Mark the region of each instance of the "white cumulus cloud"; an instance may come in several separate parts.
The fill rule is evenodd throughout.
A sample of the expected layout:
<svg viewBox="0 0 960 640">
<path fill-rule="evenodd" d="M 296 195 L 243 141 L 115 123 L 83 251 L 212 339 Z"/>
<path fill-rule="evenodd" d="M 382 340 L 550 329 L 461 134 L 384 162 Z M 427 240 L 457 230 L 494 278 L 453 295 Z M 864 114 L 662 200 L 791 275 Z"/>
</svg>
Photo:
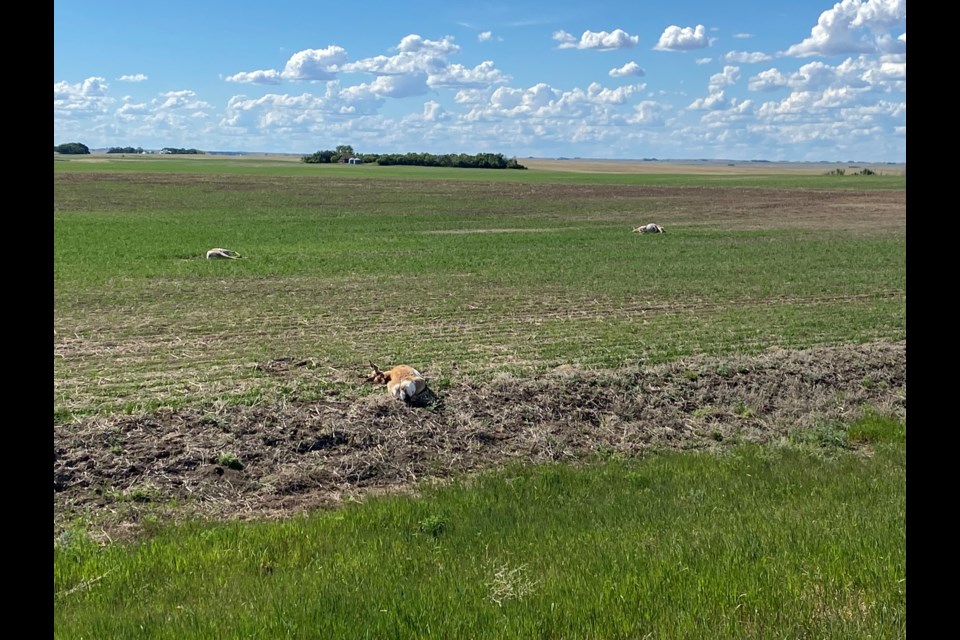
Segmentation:
<svg viewBox="0 0 960 640">
<path fill-rule="evenodd" d="M 740 77 L 740 71 L 739 67 L 729 65 L 725 65 L 722 72 L 715 74 L 711 76 L 708 85 L 711 92 L 719 90 L 726 86 L 731 85 L 738 81 Z"/>
<path fill-rule="evenodd" d="M 725 109 L 729 107 L 729 103 L 726 99 L 724 91 L 718 91 L 709 94 L 707 97 L 695 99 L 687 108 L 693 110 L 714 110 Z"/>
<path fill-rule="evenodd" d="M 247 72 L 239 72 L 224 79 L 228 82 L 271 85 L 280 84 L 282 80 L 281 73 L 275 70 L 262 70 Z"/>
<path fill-rule="evenodd" d="M 426 74 L 411 74 L 398 76 L 379 76 L 367 86 L 374 95 L 382 97 L 401 98 L 426 94 L 428 90 Z"/>
<path fill-rule="evenodd" d="M 480 88 L 508 82 L 511 78 L 495 68 L 493 61 L 485 61 L 471 69 L 459 64 L 451 64 L 430 74 L 428 78 L 428 85 L 432 88 Z"/>
<path fill-rule="evenodd" d="M 667 27 L 661 35 L 657 43 L 654 47 L 655 50 L 672 51 L 685 51 L 705 48 L 709 46 L 709 41 L 706 35 L 704 25 L 697 25 L 695 28 L 672 25 Z"/>
<path fill-rule="evenodd" d="M 406 82 L 398 80 L 390 86 L 406 86 L 410 92 L 413 86 L 436 88 L 462 89 L 467 88 L 484 88 L 508 82 L 511 78 L 495 67 L 492 61 L 485 61 L 471 68 L 448 61 L 446 56 L 460 52 L 460 48 L 452 43 L 452 38 L 446 37 L 438 41 L 425 40 L 419 35 L 414 34 L 404 37 L 396 48 L 398 53 L 390 56 L 380 55 L 339 65 L 339 71 L 351 73 L 367 73 L 378 76 L 411 77 Z M 379 94 L 399 97 L 398 91 Z M 380 81 L 379 86 L 385 86 L 387 81 Z"/>
<path fill-rule="evenodd" d="M 618 28 L 610 32 L 603 31 L 595 32 L 587 30 L 583 32 L 579 41 L 572 35 L 562 30 L 553 33 L 553 39 L 561 43 L 558 48 L 565 49 L 569 48 L 601 50 L 613 50 L 633 48 L 639 43 L 639 36 L 632 36 Z"/>
<path fill-rule="evenodd" d="M 143 103 L 126 103 L 116 110 L 116 114 L 118 118 L 124 121 L 133 121 L 150 113 L 150 110 L 147 104 Z"/>
<path fill-rule="evenodd" d="M 664 122 L 663 114 L 670 109 L 670 106 L 659 103 L 655 101 L 646 100 L 634 105 L 634 114 L 627 117 L 627 123 L 652 126 L 662 126 Z"/>
<path fill-rule="evenodd" d="M 876 37 L 875 44 L 878 51 L 887 54 L 898 54 L 906 52 L 906 45 L 905 38 L 901 37 L 895 37 L 891 34 L 881 34 Z"/>
<path fill-rule="evenodd" d="M 424 121 L 431 122 L 438 122 L 449 119 L 449 115 L 444 110 L 438 102 L 432 100 L 424 103 L 424 107 L 422 115 Z"/>
<path fill-rule="evenodd" d="M 336 82 L 330 82 L 323 96 L 316 96 L 306 93 L 299 95 L 269 94 L 253 99 L 243 96 L 234 96 L 228 102 L 225 115 L 220 125 L 232 128 L 239 133 L 261 133 L 265 130 L 272 131 L 309 131 L 313 127 L 329 126 L 332 118 L 342 114 L 357 114 L 370 113 L 383 101 L 366 88 L 352 87 L 353 92 L 340 91 Z"/>
<path fill-rule="evenodd" d="M 487 99 L 484 91 L 479 89 L 461 89 L 454 95 L 454 102 L 458 104 L 478 104 Z"/>
<path fill-rule="evenodd" d="M 724 55 L 723 59 L 727 62 L 748 63 L 755 63 L 766 62 L 773 59 L 770 55 L 760 52 L 748 52 L 730 51 Z"/>
<path fill-rule="evenodd" d="M 82 97 L 98 97 L 105 96 L 108 86 L 105 79 L 101 77 L 89 77 L 80 83 L 72 84 L 65 82 L 54 83 L 54 96 L 55 100 L 59 98 Z"/>
<path fill-rule="evenodd" d="M 635 76 L 637 77 L 641 77 L 645 76 L 645 70 L 633 61 L 631 61 L 620 67 L 611 69 L 608 73 L 609 76 L 614 78 Z"/>
<path fill-rule="evenodd" d="M 335 79 L 339 66 L 346 61 L 347 51 L 341 47 L 332 45 L 322 49 L 309 49 L 296 52 L 287 62 L 281 74 L 284 79 L 294 81 L 327 81 Z"/>
<path fill-rule="evenodd" d="M 629 85 L 619 87 L 612 89 L 604 87 L 598 83 L 594 82 L 589 85 L 587 90 L 586 95 L 590 102 L 597 103 L 620 104 L 625 104 L 632 95 L 637 91 L 641 91 L 645 88 L 645 84 Z"/>
<path fill-rule="evenodd" d="M 70 113 L 74 114 L 85 113 L 91 114 L 105 112 L 115 100 L 107 96 L 108 85 L 103 77 L 89 77 L 79 83 L 73 84 L 66 82 L 59 82 L 54 84 L 54 112 L 64 114 Z"/>
<path fill-rule="evenodd" d="M 157 109 L 166 110 L 166 109 L 189 110 L 207 109 L 212 108 L 212 105 L 202 100 L 197 99 L 194 91 L 190 90 L 180 90 L 161 93 L 160 96 L 165 100 L 152 100 Z"/>
<path fill-rule="evenodd" d="M 770 91 L 786 87 L 787 85 L 787 78 L 776 68 L 772 68 L 761 72 L 748 80 L 748 89 L 752 91 Z"/>
<path fill-rule="evenodd" d="M 562 96 L 561 92 L 544 83 L 539 83 L 527 89 L 516 89 L 504 87 L 499 88 L 492 93 L 488 106 L 496 113 L 504 115 L 515 115 L 535 113 L 548 108 L 555 104 Z"/>
<path fill-rule="evenodd" d="M 133 74 L 123 75 L 116 79 L 120 81 L 129 82 L 142 82 L 147 80 L 149 76 L 142 74 Z"/>
<path fill-rule="evenodd" d="M 833 84 L 838 75 L 838 68 L 818 61 L 802 65 L 798 70 L 790 76 L 788 82 L 791 87 L 796 90 L 821 90 Z M 850 80 L 855 80 L 855 76 L 851 76 Z"/>
<path fill-rule="evenodd" d="M 397 48 L 400 53 L 427 53 L 438 56 L 443 56 L 451 54 L 459 53 L 460 47 L 453 42 L 453 37 L 449 36 L 444 36 L 440 41 L 434 41 L 422 38 L 419 34 L 411 34 L 403 37 Z"/>
<path fill-rule="evenodd" d="M 429 55 L 420 55 L 413 53 L 402 53 L 392 56 L 380 55 L 340 65 L 340 71 L 352 73 L 361 72 L 377 75 L 397 75 L 422 73 L 445 66 L 446 62 L 439 58 Z"/>
<path fill-rule="evenodd" d="M 906 0 L 843 0 L 821 14 L 809 37 L 787 49 L 785 55 L 802 57 L 816 55 L 832 55 L 850 53 L 865 53 L 877 51 L 884 41 L 881 33 L 906 22 Z"/>
</svg>

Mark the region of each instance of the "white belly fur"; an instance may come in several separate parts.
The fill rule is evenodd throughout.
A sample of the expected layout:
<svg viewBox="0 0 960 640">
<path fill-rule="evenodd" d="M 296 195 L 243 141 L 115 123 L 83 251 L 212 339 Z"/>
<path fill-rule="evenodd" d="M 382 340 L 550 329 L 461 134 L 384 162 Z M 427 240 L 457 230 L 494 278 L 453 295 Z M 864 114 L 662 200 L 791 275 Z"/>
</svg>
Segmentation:
<svg viewBox="0 0 960 640">
<path fill-rule="evenodd" d="M 393 396 L 399 399 L 411 399 L 422 389 L 418 389 L 420 381 L 416 379 L 409 379 L 397 382 L 391 382 L 388 386 L 388 392 Z"/>
</svg>

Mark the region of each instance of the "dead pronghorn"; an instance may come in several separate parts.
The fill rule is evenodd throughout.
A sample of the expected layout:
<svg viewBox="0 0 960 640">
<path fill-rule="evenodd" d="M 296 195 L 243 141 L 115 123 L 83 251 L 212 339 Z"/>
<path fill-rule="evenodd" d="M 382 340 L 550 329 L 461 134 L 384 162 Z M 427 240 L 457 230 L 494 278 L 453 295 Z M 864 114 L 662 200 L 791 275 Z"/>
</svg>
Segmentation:
<svg viewBox="0 0 960 640">
<path fill-rule="evenodd" d="M 220 247 L 211 249 L 206 252 L 206 259 L 236 259 L 241 258 L 240 254 L 232 250 Z"/>
<path fill-rule="evenodd" d="M 422 375 L 415 369 L 408 365 L 398 365 L 386 371 L 381 371 L 371 360 L 370 365 L 372 370 L 366 380 L 373 383 L 386 385 L 388 393 L 398 399 L 410 402 L 422 394 L 426 388 L 426 382 Z"/>
<path fill-rule="evenodd" d="M 665 229 L 661 226 L 657 224 L 653 223 L 648 224 L 639 226 L 634 228 L 632 232 L 641 233 L 665 233 Z"/>
</svg>

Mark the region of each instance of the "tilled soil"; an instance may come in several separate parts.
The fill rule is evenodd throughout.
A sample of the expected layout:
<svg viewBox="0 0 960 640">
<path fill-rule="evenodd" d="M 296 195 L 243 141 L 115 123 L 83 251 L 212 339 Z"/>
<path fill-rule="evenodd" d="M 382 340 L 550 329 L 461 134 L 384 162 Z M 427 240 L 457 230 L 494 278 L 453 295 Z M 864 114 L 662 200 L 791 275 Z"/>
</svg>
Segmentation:
<svg viewBox="0 0 960 640">
<path fill-rule="evenodd" d="M 420 481 L 439 480 L 500 466 L 510 462 L 578 461 L 597 455 L 637 456 L 652 450 L 718 450 L 740 442 L 779 443 L 797 431 L 854 419 L 865 406 L 906 417 L 906 343 L 879 343 L 819 348 L 800 351 L 773 350 L 760 356 L 729 358 L 700 357 L 655 367 L 596 372 L 563 367 L 535 380 L 501 376 L 487 380 L 463 380 L 433 391 L 432 401 L 411 407 L 384 394 L 331 395 L 317 402 L 156 412 L 148 415 L 97 417 L 54 426 L 54 535 L 79 522 L 111 539 L 140 532 L 149 513 L 150 519 L 281 517 L 384 491 L 412 490 Z"/>
</svg>

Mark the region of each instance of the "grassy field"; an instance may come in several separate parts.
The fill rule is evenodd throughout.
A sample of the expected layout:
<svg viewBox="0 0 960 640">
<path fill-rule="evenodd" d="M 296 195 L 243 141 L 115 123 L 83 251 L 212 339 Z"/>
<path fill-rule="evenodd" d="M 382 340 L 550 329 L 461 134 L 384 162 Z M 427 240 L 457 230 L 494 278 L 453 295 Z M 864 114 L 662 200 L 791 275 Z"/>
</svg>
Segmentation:
<svg viewBox="0 0 960 640">
<path fill-rule="evenodd" d="M 441 379 L 455 362 L 460 372 L 487 376 L 497 370 L 528 372 L 569 364 L 586 368 L 662 362 L 693 354 L 720 354 L 905 337 L 905 223 L 903 193 L 704 187 L 697 177 L 684 177 L 684 186 L 591 183 L 595 174 L 577 176 L 587 184 L 548 184 L 549 172 L 478 171 L 486 180 L 460 181 L 440 170 L 410 172 L 405 179 L 341 179 L 343 166 L 306 177 L 297 163 L 280 163 L 291 174 L 198 174 L 185 172 L 206 162 L 169 163 L 181 173 L 130 173 L 113 171 L 114 163 L 91 164 L 97 171 L 74 172 L 77 162 L 55 164 L 54 260 L 55 350 L 55 416 L 276 396 L 258 377 L 255 364 L 282 357 L 311 358 L 331 373 L 330 384 L 374 361 L 412 360 Z M 669 231 L 654 239 L 629 233 L 632 226 L 655 216 Z M 207 248 L 226 245 L 247 257 L 241 261 L 213 262 L 202 259 Z M 507 174 L 537 177 L 533 182 L 502 181 Z M 874 185 L 874 176 L 838 179 Z M 431 178 L 410 182 L 415 173 Z"/>
<path fill-rule="evenodd" d="M 308 166 L 286 159 L 64 158 L 54 164 L 54 379 L 55 493 L 54 564 L 55 637 L 688 638 L 905 638 L 905 364 L 896 356 L 906 339 L 905 177 L 776 173 L 587 173 L 546 166 L 517 171 Z M 359 381 L 370 359 L 382 365 L 406 361 L 422 370 L 443 402 L 429 409 L 399 407 Z M 250 505 L 288 501 L 355 482 L 338 507 L 264 522 Z M 396 467 L 413 494 L 376 496 L 378 475 Z M 512 460 L 489 474 L 459 473 L 469 457 Z M 190 501 L 225 519 L 167 517 Z M 216 245 L 238 250 L 241 261 L 207 261 L 203 252 Z M 654 220 L 668 229 L 662 236 L 632 234 L 631 227 Z M 577 399 L 563 380 L 591 386 Z M 161 475 L 182 490 L 167 494 Z M 251 523 L 232 518 L 249 508 Z M 491 455 L 510 442 L 509 456 Z"/>
<path fill-rule="evenodd" d="M 511 468 L 461 484 L 426 490 L 420 498 L 384 498 L 278 523 L 191 527 L 163 530 L 143 544 L 103 547 L 65 537 L 54 549 L 55 638 L 365 637 L 376 638 L 752 638 L 906 638 L 904 425 L 875 417 L 850 429 L 867 429 L 878 448 L 870 461 L 849 454 L 826 458 L 803 448 L 742 448 L 726 457 L 674 453 L 638 461 L 609 461 L 578 469 L 565 465 Z"/>
<path fill-rule="evenodd" d="M 905 165 L 870 164 L 865 165 L 805 163 L 771 163 L 639 162 L 613 162 L 566 160 L 525 159 L 520 162 L 530 171 L 509 171 L 445 168 L 440 171 L 410 166 L 344 165 L 304 164 L 297 156 L 269 155 L 242 157 L 197 155 L 193 156 L 120 155 L 60 156 L 55 154 L 55 171 L 67 169 L 78 172 L 124 172 L 189 173 L 213 175 L 257 175 L 331 177 L 348 180 L 386 177 L 392 180 L 434 181 L 455 180 L 563 184 L 633 184 L 739 186 L 845 189 L 904 189 L 906 174 Z M 866 169 L 875 175 L 858 175 Z"/>
</svg>

